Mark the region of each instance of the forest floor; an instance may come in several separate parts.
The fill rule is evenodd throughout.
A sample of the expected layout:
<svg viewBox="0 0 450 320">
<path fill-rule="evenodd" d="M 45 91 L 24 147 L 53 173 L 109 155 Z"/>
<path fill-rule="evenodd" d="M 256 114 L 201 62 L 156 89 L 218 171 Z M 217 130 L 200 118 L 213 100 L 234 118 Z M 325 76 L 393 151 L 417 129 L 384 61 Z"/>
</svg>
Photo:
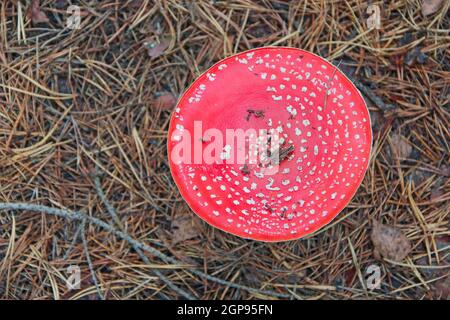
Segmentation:
<svg viewBox="0 0 450 320">
<path fill-rule="evenodd" d="M 209 299 L 433 299 L 450 297 L 449 216 L 450 191 L 449 70 L 450 30 L 447 1 L 371 1 L 378 7 L 369 9 L 366 1 L 159 1 L 70 1 L 81 9 L 79 28 L 65 1 L 1 1 L 0 6 L 0 299 L 165 299 L 186 298 Z M 179 97 L 193 80 L 220 59 L 248 49 L 269 45 L 301 48 L 315 53 L 336 64 L 355 81 L 366 99 L 371 114 L 374 136 L 372 157 L 364 181 L 348 207 L 329 226 L 301 240 L 278 243 L 265 243 L 242 239 L 208 226 L 189 209 L 171 178 L 166 151 L 166 137 L 171 113 Z M 395 257 L 395 240 L 381 247 L 373 227 L 381 224 L 390 228 L 390 236 L 405 237 L 410 249 L 406 257 Z M 66 285 L 70 265 L 81 268 L 81 289 L 73 290 Z M 368 286 L 366 270 L 371 264 L 380 269 L 381 285 L 373 289 Z M 367 23 L 380 8 L 380 29 L 368 29 Z"/>
</svg>

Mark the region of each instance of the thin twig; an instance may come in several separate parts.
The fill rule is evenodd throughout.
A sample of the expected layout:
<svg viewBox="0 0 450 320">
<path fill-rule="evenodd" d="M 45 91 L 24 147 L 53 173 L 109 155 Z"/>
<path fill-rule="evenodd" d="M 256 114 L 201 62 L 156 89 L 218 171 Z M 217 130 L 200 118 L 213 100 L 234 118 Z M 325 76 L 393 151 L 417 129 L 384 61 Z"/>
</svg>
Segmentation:
<svg viewBox="0 0 450 320">
<path fill-rule="evenodd" d="M 102 188 L 100 180 L 97 174 L 94 178 L 94 180 L 96 191 L 111 217 L 121 231 L 125 234 L 131 238 L 122 224 L 113 206 L 109 202 L 106 197 Z M 196 297 L 175 285 L 168 278 L 162 274 L 159 270 L 153 269 L 152 271 L 170 288 L 185 298 L 191 300 L 196 300 Z M 140 248 L 133 244 L 130 244 L 142 260 L 147 265 L 151 264 L 150 260 L 144 255 Z"/>
<path fill-rule="evenodd" d="M 182 264 L 182 262 L 166 255 L 158 250 L 143 243 L 118 230 L 101 220 L 84 214 L 80 212 L 63 209 L 54 208 L 42 205 L 23 203 L 4 203 L 0 202 L 0 210 L 22 210 L 35 211 L 68 219 L 73 220 L 81 221 L 85 220 L 107 231 L 128 242 L 132 245 L 152 254 L 167 263 L 176 264 Z M 290 299 L 292 295 L 284 294 L 269 290 L 261 290 L 230 282 L 204 273 L 194 269 L 190 269 L 185 272 L 190 272 L 200 277 L 232 288 L 244 290 L 252 293 L 286 299 Z"/>
</svg>

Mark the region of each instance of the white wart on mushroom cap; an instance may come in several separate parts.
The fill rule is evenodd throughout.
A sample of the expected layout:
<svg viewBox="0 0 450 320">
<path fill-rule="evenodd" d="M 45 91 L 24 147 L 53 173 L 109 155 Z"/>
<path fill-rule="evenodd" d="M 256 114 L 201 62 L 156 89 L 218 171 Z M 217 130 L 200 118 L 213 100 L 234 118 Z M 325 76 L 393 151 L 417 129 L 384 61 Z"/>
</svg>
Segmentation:
<svg viewBox="0 0 450 320">
<path fill-rule="evenodd" d="M 260 174 L 261 168 L 255 165 L 248 165 L 243 173 L 242 164 L 187 164 L 170 162 L 173 177 L 182 195 L 193 210 L 207 222 L 221 229 L 242 237 L 266 241 L 277 241 L 295 239 L 311 233 L 330 222 L 349 202 L 363 179 L 368 164 L 372 137 L 368 111 L 363 99 L 352 83 L 338 70 L 324 59 L 302 50 L 291 48 L 261 48 L 242 53 L 223 60 L 212 67 L 195 81 L 182 97 L 172 117 L 168 143 L 169 155 L 179 139 L 171 137 L 171 133 L 179 128 L 194 133 L 194 121 L 202 121 L 203 132 L 212 127 L 220 130 L 225 138 L 225 129 L 276 129 L 287 145 L 293 145 L 293 150 L 285 160 L 280 162 L 278 173 L 269 176 Z M 230 146 L 218 156 L 222 160 L 235 156 L 234 146 Z M 263 115 L 257 116 L 247 114 L 249 110 L 263 110 Z"/>
</svg>

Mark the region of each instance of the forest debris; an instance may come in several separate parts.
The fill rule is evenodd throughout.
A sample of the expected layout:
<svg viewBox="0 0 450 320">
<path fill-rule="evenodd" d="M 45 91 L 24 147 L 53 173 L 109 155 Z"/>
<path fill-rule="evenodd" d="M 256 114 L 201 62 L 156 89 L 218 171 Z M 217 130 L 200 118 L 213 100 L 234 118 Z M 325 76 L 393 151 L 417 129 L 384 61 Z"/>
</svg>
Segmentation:
<svg viewBox="0 0 450 320">
<path fill-rule="evenodd" d="M 280 148 L 279 155 L 279 162 L 280 162 L 287 158 L 289 154 L 293 152 L 294 150 L 294 146 L 292 145 L 289 146 L 284 148 Z"/>
<path fill-rule="evenodd" d="M 265 111 L 263 110 L 255 110 L 255 113 L 254 114 L 256 118 L 264 118 L 265 114 Z"/>
<path fill-rule="evenodd" d="M 397 158 L 408 158 L 411 153 L 412 153 L 413 149 L 409 142 L 408 141 L 405 137 L 399 134 L 393 134 L 391 138 L 391 153 L 392 151 L 394 157 Z"/>
<path fill-rule="evenodd" d="M 444 192 L 442 188 L 441 190 L 442 184 L 442 179 L 438 179 L 436 182 L 436 184 L 431 188 L 430 195 L 430 200 L 433 201 L 433 200 L 438 198 L 444 194 Z"/>
<path fill-rule="evenodd" d="M 67 1 L 65 0 L 55 0 L 54 2 L 55 8 L 60 9 L 65 9 L 67 4 Z"/>
<path fill-rule="evenodd" d="M 240 169 L 240 170 L 243 175 L 247 175 L 250 174 L 251 171 L 250 170 L 247 164 L 243 164 L 245 165 L 241 168 Z"/>
<path fill-rule="evenodd" d="M 242 269 L 242 276 L 250 283 L 254 285 L 255 285 L 259 284 L 261 280 L 259 279 L 260 274 L 258 271 L 258 269 L 251 265 L 249 267 L 245 268 Z"/>
<path fill-rule="evenodd" d="M 428 293 L 428 299 L 444 299 L 448 300 L 450 297 L 450 275 L 447 268 L 444 267 L 450 263 L 450 255 L 448 255 L 450 244 L 450 236 L 446 235 L 434 237 L 435 247 L 439 253 L 437 255 L 433 256 L 431 261 L 429 261 L 427 256 L 422 257 L 416 261 L 417 265 L 421 266 L 420 269 L 423 275 L 430 279 L 440 279 L 431 283 L 430 284 L 430 289 Z"/>
<path fill-rule="evenodd" d="M 396 107 L 396 106 L 392 104 L 385 103 L 380 97 L 375 94 L 365 85 L 361 82 L 352 77 L 349 77 L 350 79 L 366 98 L 368 99 L 383 112 L 387 111 L 391 111 L 397 108 Z"/>
<path fill-rule="evenodd" d="M 426 171 L 418 170 L 414 170 L 411 174 L 411 175 L 412 180 L 416 186 L 421 184 L 422 183 L 431 176 L 431 173 Z"/>
<path fill-rule="evenodd" d="M 256 118 L 264 118 L 265 115 L 265 111 L 263 110 L 257 110 L 249 109 L 248 108 L 247 113 L 246 119 L 248 122 L 253 114 L 255 117 Z"/>
<path fill-rule="evenodd" d="M 27 17 L 31 20 L 33 24 L 50 22 L 46 14 L 42 11 L 40 7 L 39 0 L 32 0 L 31 4 L 27 11 Z"/>
<path fill-rule="evenodd" d="M 448 235 L 443 235 L 435 237 L 435 242 L 437 250 L 441 251 L 442 262 L 446 264 L 450 264 L 450 257 L 449 253 L 450 243 L 450 236 Z"/>
<path fill-rule="evenodd" d="M 422 3 L 422 14 L 425 16 L 431 15 L 437 12 L 440 8 L 443 3 L 443 0 L 423 0 Z"/>
<path fill-rule="evenodd" d="M 379 131 L 380 128 L 386 121 L 382 113 L 381 112 L 371 111 L 369 110 L 370 117 L 372 126 L 374 133 Z"/>
<path fill-rule="evenodd" d="M 405 32 L 401 38 L 400 37 L 399 44 L 402 48 L 403 47 L 409 44 L 415 40 L 415 38 L 412 32 L 408 31 L 406 32 Z"/>
<path fill-rule="evenodd" d="M 401 261 L 408 255 L 412 248 L 410 242 L 406 236 L 398 229 L 390 226 L 384 225 L 380 223 L 375 220 L 372 220 L 372 228 L 371 239 L 374 246 L 374 254 L 375 258 L 379 259 L 382 257 L 395 261 Z"/>
<path fill-rule="evenodd" d="M 269 149 L 268 152 L 268 158 L 263 161 L 262 161 L 260 165 L 264 167 L 267 167 L 271 165 L 278 165 L 283 161 L 294 151 L 294 146 L 292 145 L 288 145 L 290 146 L 284 147 L 282 146 L 278 149 L 271 153 Z"/>
<path fill-rule="evenodd" d="M 173 94 L 167 92 L 160 95 L 155 99 L 155 103 L 156 107 L 160 108 L 164 110 L 172 110 L 176 104 L 177 101 Z"/>
<path fill-rule="evenodd" d="M 252 114 L 254 114 L 254 110 L 250 109 L 247 110 L 246 121 L 249 121 Z"/>
<path fill-rule="evenodd" d="M 380 115 L 378 134 L 374 135 L 374 158 L 365 179 L 366 188 L 360 188 L 352 206 L 379 208 L 400 207 L 389 212 L 389 221 L 410 221 L 411 215 L 401 182 L 412 178 L 411 192 L 417 201 L 429 230 L 411 224 L 407 234 L 415 249 L 410 254 L 412 265 L 418 265 L 418 256 L 433 274 L 424 273 L 424 268 L 394 266 L 381 270 L 386 286 L 369 292 L 368 299 L 422 299 L 437 296 L 450 287 L 444 276 L 448 271 L 449 248 L 439 250 L 438 235 L 444 234 L 448 215 L 446 177 L 450 177 L 447 143 L 446 95 L 447 47 L 441 42 L 448 27 L 438 21 L 428 28 L 432 20 L 444 14 L 444 5 L 434 15 L 422 16 L 421 1 L 414 2 L 414 14 L 408 16 L 409 5 L 401 4 L 383 17 L 383 25 L 397 28 L 381 45 L 358 34 L 354 25 L 356 16 L 345 1 L 333 1 L 333 9 L 340 14 L 326 14 L 331 8 L 306 0 L 297 11 L 294 1 L 282 9 L 273 10 L 271 2 L 221 2 L 218 6 L 175 0 L 154 5 L 146 1 L 103 1 L 101 7 L 82 11 L 82 32 L 47 32 L 30 28 L 31 20 L 25 16 L 32 0 L 27 0 L 4 6 L 1 21 L 15 32 L 2 32 L 0 56 L 3 66 L 0 84 L 4 92 L 0 109 L 0 135 L 10 139 L 10 152 L 4 142 L 0 144 L 2 201 L 10 203 L 18 200 L 52 205 L 54 210 L 60 207 L 83 209 L 88 219 L 109 217 L 106 207 L 96 200 L 90 175 L 83 175 L 82 169 L 98 163 L 104 188 L 128 228 L 127 241 L 89 220 L 88 241 L 92 262 L 107 298 L 138 299 L 179 299 L 184 297 L 153 272 L 159 270 L 181 288 L 201 299 L 216 298 L 218 290 L 222 299 L 283 298 L 359 299 L 362 293 L 355 265 L 345 263 L 352 258 L 350 250 L 318 250 L 323 243 L 339 248 L 341 239 L 358 235 L 353 244 L 362 269 L 368 265 L 365 247 L 372 231 L 365 232 L 365 214 L 352 214 L 349 228 L 345 220 L 307 240 L 267 244 L 246 240 L 212 229 L 190 212 L 167 171 L 167 153 L 162 135 L 167 130 L 168 112 L 156 108 L 155 101 L 161 93 L 172 92 L 178 101 L 178 94 L 197 74 L 224 57 L 247 48 L 286 43 L 299 48 L 305 43 L 333 59 L 348 58 L 339 68 L 352 68 L 351 76 L 362 83 L 359 87 L 371 110 Z M 58 290 L 63 299 L 97 297 L 86 290 L 68 290 L 58 278 L 54 286 L 46 285 L 48 270 L 34 266 L 67 260 L 80 262 L 83 288 L 93 288 L 80 237 L 79 220 L 64 220 L 32 211 L 13 211 L 1 210 L 0 257 L 6 257 L 12 229 L 12 215 L 16 220 L 16 237 L 13 255 L 0 271 L 2 299 L 49 298 Z M 389 162 L 392 156 L 389 144 L 382 145 L 385 135 L 402 132 L 422 158 L 398 166 Z M 202 232 L 199 236 L 171 247 L 171 214 L 192 216 Z M 68 1 L 41 1 L 40 6 L 51 22 L 37 24 L 61 29 L 66 26 Z M 143 42 L 161 40 L 166 37 L 173 41 L 160 57 L 151 59 Z M 410 67 L 402 60 L 413 47 L 420 47 L 429 57 L 426 64 Z M 44 137 L 48 144 L 16 161 L 8 161 L 13 149 L 34 145 Z M 316 43 L 330 43 L 330 33 L 316 30 L 325 23 L 341 26 L 331 40 L 346 42 L 330 48 Z M 132 127 L 139 129 L 141 142 L 148 147 L 147 159 L 140 157 L 131 133 Z M 43 85 L 48 89 L 77 96 L 60 103 L 41 96 L 58 97 L 43 90 Z M 152 263 L 161 265 L 151 268 L 131 249 L 133 238 Z M 76 105 L 54 133 L 48 130 L 54 127 L 67 103 Z M 430 202 L 431 190 L 441 176 L 444 195 Z M 316 284 L 329 284 L 346 275 L 348 280 L 336 284 L 338 290 L 321 290 Z M 288 280 L 283 274 L 305 270 L 309 279 Z M 246 108 L 264 109 L 249 100 L 238 117 L 245 122 Z M 18 25 L 18 3 L 22 3 L 24 27 Z M 128 285 L 109 285 L 124 277 L 125 269 Z M 254 284 L 244 274 L 259 271 Z M 399 66 L 388 63 L 394 56 L 402 56 Z M 19 249 L 30 243 L 38 250 L 32 252 Z M 251 120 L 264 127 L 269 117 Z M 278 215 L 278 207 L 268 208 L 268 215 Z M 224 29 L 223 42 L 221 38 L 214 20 Z M 405 47 L 397 41 L 408 32 Z M 165 262 L 164 255 L 178 260 L 173 263 Z M 232 260 L 239 262 L 236 268 L 227 267 Z M 430 290 L 423 285 L 416 272 L 420 273 Z M 264 290 L 276 290 L 276 295 L 260 292 Z M 60 77 L 68 78 L 65 85 L 58 82 Z M 291 19 L 280 19 L 280 13 L 287 14 Z M 105 96 L 104 86 L 114 94 Z M 147 104 L 147 110 L 137 107 L 143 102 Z M 275 262 L 270 246 L 279 257 Z M 408 19 L 398 19 L 402 13 Z M 284 266 L 286 260 L 293 268 Z M 19 76 L 13 69 L 28 77 Z M 386 110 L 390 103 L 394 110 Z"/>
<path fill-rule="evenodd" d="M 170 40 L 166 39 L 164 39 L 159 42 L 153 41 L 148 42 L 144 42 L 144 45 L 147 50 L 148 54 L 151 58 L 156 58 L 164 54 L 170 43 Z"/>
<path fill-rule="evenodd" d="M 194 238 L 200 235 L 200 230 L 196 224 L 192 216 L 177 216 L 174 220 L 172 224 L 172 239 L 171 244 L 174 245 L 178 244 L 180 242 Z"/>
<path fill-rule="evenodd" d="M 448 176 L 446 177 L 450 176 L 450 166 L 445 164 L 442 164 L 440 167 L 441 172 L 443 176 Z"/>
<path fill-rule="evenodd" d="M 413 66 L 415 64 L 423 64 L 427 61 L 428 57 L 427 55 L 422 52 L 420 47 L 415 47 L 409 51 L 406 55 L 404 59 L 404 63 L 409 66 Z"/>
</svg>

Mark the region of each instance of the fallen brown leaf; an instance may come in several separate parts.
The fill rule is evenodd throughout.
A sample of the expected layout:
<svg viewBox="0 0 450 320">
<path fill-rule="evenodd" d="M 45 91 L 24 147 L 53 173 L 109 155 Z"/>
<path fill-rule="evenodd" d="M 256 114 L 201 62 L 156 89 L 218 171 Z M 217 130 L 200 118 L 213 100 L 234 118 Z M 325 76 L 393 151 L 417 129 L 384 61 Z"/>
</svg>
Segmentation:
<svg viewBox="0 0 450 320">
<path fill-rule="evenodd" d="M 155 99 L 155 103 L 156 107 L 160 108 L 164 110 L 172 110 L 174 106 L 175 106 L 177 101 L 173 94 L 169 93 L 165 93 L 159 96 Z"/>
<path fill-rule="evenodd" d="M 380 223 L 373 219 L 372 224 L 372 228 L 371 239 L 373 243 L 374 247 L 374 254 L 377 259 L 383 257 L 395 261 L 401 261 L 408 255 L 412 248 L 410 242 L 406 236 L 398 229 L 390 226 L 384 225 Z"/>
<path fill-rule="evenodd" d="M 395 134 L 391 136 L 391 150 L 393 154 L 394 157 L 399 158 L 408 158 L 412 151 L 413 150 L 411 145 L 405 137 L 401 135 Z"/>
<path fill-rule="evenodd" d="M 150 42 L 145 42 L 144 45 L 147 49 L 148 55 L 152 58 L 156 58 L 160 56 L 165 53 L 165 50 L 169 47 L 170 41 L 171 40 L 165 39 L 164 39 L 159 42 L 152 41 Z"/>
<path fill-rule="evenodd" d="M 31 20 L 33 24 L 49 22 L 49 20 L 46 14 L 42 11 L 40 7 L 39 0 L 32 0 L 31 4 L 28 10 L 27 11 L 27 17 Z"/>
<path fill-rule="evenodd" d="M 196 224 L 192 216 L 177 216 L 174 220 L 172 224 L 172 237 L 171 244 L 174 245 L 180 242 L 194 238 L 200 235 L 200 230 Z"/>
<path fill-rule="evenodd" d="M 426 16 L 433 14 L 438 11 L 441 6 L 443 2 L 443 0 L 423 0 L 422 3 L 422 13 L 425 17 Z"/>
</svg>

